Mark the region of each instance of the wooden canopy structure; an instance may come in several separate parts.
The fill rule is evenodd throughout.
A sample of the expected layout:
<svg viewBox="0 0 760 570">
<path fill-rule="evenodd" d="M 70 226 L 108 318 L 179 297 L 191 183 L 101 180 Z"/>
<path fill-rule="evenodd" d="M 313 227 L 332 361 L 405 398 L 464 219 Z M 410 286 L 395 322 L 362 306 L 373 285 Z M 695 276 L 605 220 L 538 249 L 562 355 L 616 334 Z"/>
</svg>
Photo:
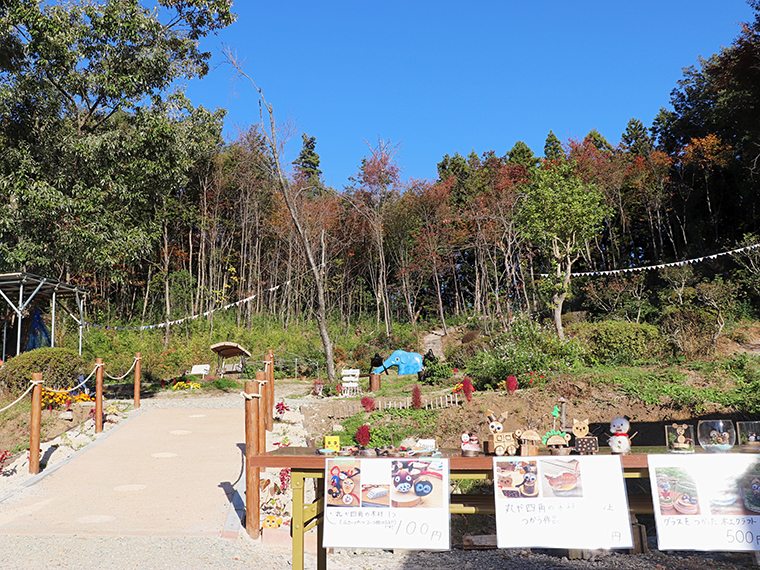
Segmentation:
<svg viewBox="0 0 760 570">
<path fill-rule="evenodd" d="M 86 289 L 67 283 L 23 272 L 0 274 L 0 297 L 5 300 L 17 317 L 17 328 L 16 355 L 21 354 L 21 335 L 23 314 L 33 300 L 40 299 L 50 299 L 52 319 L 51 334 L 51 345 L 55 347 L 55 320 L 56 302 L 62 297 L 73 297 L 76 301 L 78 316 L 63 305 L 60 306 L 77 322 L 79 331 L 79 355 L 82 351 L 82 343 L 84 320 L 84 300 L 87 293 Z M 6 355 L 8 321 L 5 320 L 3 330 L 3 355 Z"/>
<path fill-rule="evenodd" d="M 245 359 L 251 357 L 251 353 L 240 345 L 233 342 L 219 342 L 209 348 L 218 355 L 217 372 L 221 378 L 226 373 L 242 373 L 245 366 Z M 239 357 L 239 362 L 234 364 L 225 364 L 225 359 Z"/>
</svg>

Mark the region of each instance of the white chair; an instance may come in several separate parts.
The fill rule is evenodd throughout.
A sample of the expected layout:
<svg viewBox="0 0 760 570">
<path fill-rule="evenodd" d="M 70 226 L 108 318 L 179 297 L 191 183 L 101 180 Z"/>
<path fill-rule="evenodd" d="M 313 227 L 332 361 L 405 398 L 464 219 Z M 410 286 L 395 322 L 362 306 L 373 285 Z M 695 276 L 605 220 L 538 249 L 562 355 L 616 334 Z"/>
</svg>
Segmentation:
<svg viewBox="0 0 760 570">
<path fill-rule="evenodd" d="M 360 369 L 343 369 L 342 374 L 341 389 L 340 396 L 346 397 L 357 396 L 361 393 L 359 382 Z"/>
<path fill-rule="evenodd" d="M 194 365 L 189 372 L 185 374 L 192 375 L 200 375 L 205 380 L 205 375 L 209 374 L 210 370 L 210 365 L 205 364 L 203 365 Z"/>
</svg>

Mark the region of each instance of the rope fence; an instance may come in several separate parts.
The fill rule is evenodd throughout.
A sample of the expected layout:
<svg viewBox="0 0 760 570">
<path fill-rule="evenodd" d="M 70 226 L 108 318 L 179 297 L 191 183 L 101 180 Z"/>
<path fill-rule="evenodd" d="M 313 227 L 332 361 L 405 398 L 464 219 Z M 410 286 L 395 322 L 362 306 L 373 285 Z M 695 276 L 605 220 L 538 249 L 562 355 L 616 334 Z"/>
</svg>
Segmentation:
<svg viewBox="0 0 760 570">
<path fill-rule="evenodd" d="M 49 393 L 64 394 L 70 393 L 81 388 L 95 376 L 95 434 L 101 433 L 103 429 L 103 380 L 105 368 L 102 358 L 96 358 L 95 369 L 75 387 L 61 390 L 50 388 L 44 388 L 42 373 L 33 373 L 30 385 L 24 393 L 11 403 L 0 409 L 0 413 L 7 411 L 21 402 L 31 391 L 32 395 L 31 410 L 29 460 L 29 474 L 39 474 L 39 456 L 40 450 L 42 395 L 43 388 Z M 141 366 L 141 355 L 137 352 L 131 367 L 126 373 L 119 377 L 108 375 L 112 380 L 122 380 L 134 369 L 134 405 L 135 409 L 139 408 L 139 401 Z"/>
</svg>

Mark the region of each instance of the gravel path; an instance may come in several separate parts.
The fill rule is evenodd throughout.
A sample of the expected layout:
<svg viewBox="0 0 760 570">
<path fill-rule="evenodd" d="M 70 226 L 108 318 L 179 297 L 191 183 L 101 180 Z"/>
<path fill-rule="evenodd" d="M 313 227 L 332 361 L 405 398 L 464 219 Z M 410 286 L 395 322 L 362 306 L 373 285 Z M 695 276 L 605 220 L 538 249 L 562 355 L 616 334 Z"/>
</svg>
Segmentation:
<svg viewBox="0 0 760 570">
<path fill-rule="evenodd" d="M 155 570 L 164 569 L 210 570 L 243 569 L 249 570 L 289 568 L 291 564 L 290 548 L 266 546 L 241 532 L 238 539 L 107 536 L 80 535 L 56 536 L 3 535 L 0 539 L 0 570 L 36 570 L 43 568 L 66 570 L 113 569 Z M 654 540 L 650 539 L 650 554 L 630 555 L 617 552 L 597 551 L 587 560 L 571 560 L 548 551 L 515 549 L 478 551 L 422 552 L 417 553 L 370 550 L 337 550 L 327 555 L 330 570 L 359 570 L 368 569 L 391 570 L 432 569 L 442 570 L 501 569 L 519 570 L 580 569 L 687 570 L 756 568 L 753 555 L 745 553 L 658 552 Z M 243 400 L 238 393 L 212 398 L 187 398 L 180 395 L 167 398 L 146 398 L 141 401 L 141 407 L 202 409 L 207 408 L 243 408 Z M 109 430 L 128 420 L 133 412 L 123 403 L 109 402 L 118 421 L 104 426 L 105 432 L 96 436 L 85 423 L 79 434 L 68 433 L 69 440 L 85 446 L 107 436 Z M 4 496 L 18 486 L 32 483 L 23 457 L 0 477 L 0 512 Z M 58 439 L 44 445 L 48 473 L 78 451 Z M 287 435 L 297 446 L 303 434 L 303 428 L 296 423 L 278 434 L 278 438 Z M 294 411 L 307 400 L 286 397 L 285 401 Z M 306 569 L 316 568 L 316 556 L 306 554 Z M 123 412 L 114 412 L 122 406 Z"/>
</svg>

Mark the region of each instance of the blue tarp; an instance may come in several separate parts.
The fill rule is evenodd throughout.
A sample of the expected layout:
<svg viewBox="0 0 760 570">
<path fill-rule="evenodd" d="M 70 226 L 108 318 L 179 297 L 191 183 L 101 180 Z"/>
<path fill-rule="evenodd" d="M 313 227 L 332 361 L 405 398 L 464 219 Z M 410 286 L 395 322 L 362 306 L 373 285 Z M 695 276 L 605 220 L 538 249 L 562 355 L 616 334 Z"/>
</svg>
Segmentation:
<svg viewBox="0 0 760 570">
<path fill-rule="evenodd" d="M 27 352 L 36 348 L 47 347 L 51 346 L 50 335 L 44 323 L 39 309 L 35 309 L 32 325 L 28 342 L 26 348 Z"/>
</svg>

